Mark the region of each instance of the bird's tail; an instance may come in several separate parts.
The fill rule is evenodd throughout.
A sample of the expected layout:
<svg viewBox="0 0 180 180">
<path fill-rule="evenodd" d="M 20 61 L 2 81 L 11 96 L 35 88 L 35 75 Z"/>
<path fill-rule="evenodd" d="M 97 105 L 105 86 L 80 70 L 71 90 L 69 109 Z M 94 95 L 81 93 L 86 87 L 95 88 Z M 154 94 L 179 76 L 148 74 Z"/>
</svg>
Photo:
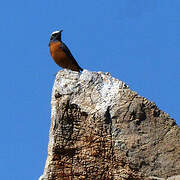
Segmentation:
<svg viewBox="0 0 180 180">
<path fill-rule="evenodd" d="M 79 70 L 82 71 L 84 70 L 79 66 Z"/>
</svg>

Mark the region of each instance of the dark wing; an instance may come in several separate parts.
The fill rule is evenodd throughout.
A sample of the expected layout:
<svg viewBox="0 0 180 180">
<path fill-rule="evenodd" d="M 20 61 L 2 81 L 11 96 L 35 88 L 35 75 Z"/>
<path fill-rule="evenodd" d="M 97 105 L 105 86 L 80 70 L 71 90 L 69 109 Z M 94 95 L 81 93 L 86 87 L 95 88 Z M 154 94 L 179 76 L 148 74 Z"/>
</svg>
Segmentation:
<svg viewBox="0 0 180 180">
<path fill-rule="evenodd" d="M 84 70 L 80 67 L 75 59 L 68 48 L 65 44 L 66 43 L 61 42 L 61 46 L 60 46 L 63 51 L 65 52 L 68 57 L 72 59 L 72 61 L 76 64 L 80 71 Z"/>
</svg>

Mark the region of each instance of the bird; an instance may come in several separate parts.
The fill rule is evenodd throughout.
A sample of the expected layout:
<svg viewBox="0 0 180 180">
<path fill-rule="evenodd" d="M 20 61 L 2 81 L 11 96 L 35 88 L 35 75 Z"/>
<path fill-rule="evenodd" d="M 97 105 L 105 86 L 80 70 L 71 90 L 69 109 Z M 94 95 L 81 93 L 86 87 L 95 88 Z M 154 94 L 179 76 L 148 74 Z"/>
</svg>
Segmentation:
<svg viewBox="0 0 180 180">
<path fill-rule="evenodd" d="M 68 48 L 65 43 L 62 42 L 61 38 L 61 34 L 63 30 L 59 30 L 61 31 L 54 31 L 51 35 L 50 39 L 49 46 L 50 53 L 52 57 L 56 64 L 63 68 L 73 70 L 71 71 L 75 71 L 79 72 L 84 70 L 80 67 L 75 59 Z"/>
</svg>

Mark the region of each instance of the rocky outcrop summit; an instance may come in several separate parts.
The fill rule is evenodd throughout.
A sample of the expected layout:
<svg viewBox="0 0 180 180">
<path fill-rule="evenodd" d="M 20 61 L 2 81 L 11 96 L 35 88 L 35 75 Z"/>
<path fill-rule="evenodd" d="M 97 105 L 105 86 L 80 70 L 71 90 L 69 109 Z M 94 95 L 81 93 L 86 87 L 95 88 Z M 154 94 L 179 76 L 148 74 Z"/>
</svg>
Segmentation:
<svg viewBox="0 0 180 180">
<path fill-rule="evenodd" d="M 51 110 L 51 125 L 49 137 L 48 155 L 43 175 L 38 179 L 43 180 L 74 180 L 79 179 L 86 180 L 90 179 L 105 180 L 148 180 L 159 179 L 163 180 L 168 179 L 180 179 L 180 152 L 180 129 L 169 115 L 159 109 L 156 105 L 145 98 L 140 96 L 129 88 L 125 83 L 112 77 L 109 73 L 95 72 L 84 70 L 82 74 L 68 70 L 62 70 L 57 73 L 52 93 Z"/>
</svg>

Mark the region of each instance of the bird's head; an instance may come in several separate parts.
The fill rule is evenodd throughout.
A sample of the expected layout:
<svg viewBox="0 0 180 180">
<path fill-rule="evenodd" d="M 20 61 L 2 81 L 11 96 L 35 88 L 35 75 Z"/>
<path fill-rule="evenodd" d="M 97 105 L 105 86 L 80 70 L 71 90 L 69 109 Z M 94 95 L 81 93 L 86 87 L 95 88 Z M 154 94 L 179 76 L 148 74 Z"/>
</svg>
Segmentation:
<svg viewBox="0 0 180 180">
<path fill-rule="evenodd" d="M 50 42 L 61 41 L 61 32 L 64 30 L 59 30 L 61 31 L 55 31 L 51 34 L 50 41 Z"/>
</svg>

